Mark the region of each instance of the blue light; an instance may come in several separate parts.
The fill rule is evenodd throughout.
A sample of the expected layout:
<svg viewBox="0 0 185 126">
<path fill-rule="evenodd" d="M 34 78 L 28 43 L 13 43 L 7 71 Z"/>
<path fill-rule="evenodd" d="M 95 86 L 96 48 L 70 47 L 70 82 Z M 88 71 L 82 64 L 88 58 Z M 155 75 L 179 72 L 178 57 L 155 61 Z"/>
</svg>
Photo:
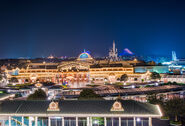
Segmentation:
<svg viewBox="0 0 185 126">
<path fill-rule="evenodd" d="M 88 55 L 85 53 L 84 53 L 80 55 L 80 58 L 84 58 L 82 59 L 87 58 L 88 58 Z"/>
</svg>

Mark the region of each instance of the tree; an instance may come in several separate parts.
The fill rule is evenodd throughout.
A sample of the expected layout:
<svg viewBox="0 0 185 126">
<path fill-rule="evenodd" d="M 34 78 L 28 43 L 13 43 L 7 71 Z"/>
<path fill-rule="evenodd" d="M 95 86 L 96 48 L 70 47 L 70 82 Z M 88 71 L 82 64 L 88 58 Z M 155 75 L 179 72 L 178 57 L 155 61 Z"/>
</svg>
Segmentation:
<svg viewBox="0 0 185 126">
<path fill-rule="evenodd" d="M 151 61 L 147 63 L 149 64 L 147 65 L 155 66 L 157 64 L 153 61 Z"/>
<path fill-rule="evenodd" d="M 102 117 L 92 117 L 93 124 L 94 123 L 99 125 L 97 126 L 104 126 L 104 118 Z"/>
<path fill-rule="evenodd" d="M 152 72 L 151 76 L 150 74 L 151 79 L 155 79 L 153 80 L 157 79 L 160 79 L 161 78 L 160 74 L 156 72 Z"/>
<path fill-rule="evenodd" d="M 12 77 L 10 80 L 10 82 L 15 83 L 19 82 L 17 81 L 19 80 L 15 77 Z"/>
<path fill-rule="evenodd" d="M 3 78 L 1 74 L 0 73 L 0 82 Z"/>
<path fill-rule="evenodd" d="M 28 100 L 46 100 L 47 99 L 47 95 L 46 94 L 42 89 L 39 89 L 37 90 L 32 94 L 29 95 L 27 99 Z"/>
<path fill-rule="evenodd" d="M 156 96 L 158 95 L 156 94 L 150 94 L 152 95 L 147 95 L 147 101 L 152 104 L 158 104 L 163 105 L 164 98 L 163 95 Z"/>
<path fill-rule="evenodd" d="M 93 77 L 91 83 L 94 84 L 95 79 Z"/>
<path fill-rule="evenodd" d="M 183 117 L 185 114 L 185 103 L 184 99 L 176 98 L 169 100 L 165 103 L 165 107 L 164 108 L 166 112 L 166 114 L 170 117 L 174 118 L 174 121 L 178 121 L 178 117 Z"/>
<path fill-rule="evenodd" d="M 123 74 L 120 78 L 120 81 L 127 81 L 128 79 L 128 78 L 127 74 Z"/>
<path fill-rule="evenodd" d="M 117 81 L 120 81 L 120 78 L 117 78 Z"/>
<path fill-rule="evenodd" d="M 184 99 L 177 98 L 171 99 L 167 101 L 165 101 L 163 95 L 151 94 L 153 95 L 147 95 L 147 101 L 152 104 L 155 104 L 160 105 L 161 110 L 162 109 L 164 116 L 167 116 L 171 118 L 171 120 L 178 122 L 176 121 L 178 121 L 178 117 L 181 117 L 182 120 L 185 115 L 185 103 Z"/>
<path fill-rule="evenodd" d="M 25 83 L 28 83 L 30 81 L 27 79 L 25 79 Z"/>
<path fill-rule="evenodd" d="M 83 89 L 80 93 L 80 95 L 78 99 L 88 99 L 86 100 L 93 99 L 102 99 L 102 97 L 94 92 L 92 89 Z"/>
</svg>

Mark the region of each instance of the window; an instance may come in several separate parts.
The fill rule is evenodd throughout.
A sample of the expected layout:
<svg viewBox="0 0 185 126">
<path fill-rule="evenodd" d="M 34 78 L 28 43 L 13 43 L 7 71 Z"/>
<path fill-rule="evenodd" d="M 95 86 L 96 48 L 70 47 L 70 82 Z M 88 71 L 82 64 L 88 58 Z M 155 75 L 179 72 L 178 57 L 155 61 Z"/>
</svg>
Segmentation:
<svg viewBox="0 0 185 126">
<path fill-rule="evenodd" d="M 86 117 L 82 117 L 78 118 L 78 126 L 87 126 L 87 121 Z"/>
<path fill-rule="evenodd" d="M 148 118 L 136 118 L 136 126 L 149 126 L 148 122 Z"/>
<path fill-rule="evenodd" d="M 133 118 L 121 118 L 121 126 L 133 126 L 134 125 L 133 122 Z"/>
<path fill-rule="evenodd" d="M 39 126 L 48 126 L 48 117 L 38 117 L 38 123 L 37 121 L 38 125 Z"/>
<path fill-rule="evenodd" d="M 107 118 L 107 126 L 119 126 L 119 118 Z"/>
<path fill-rule="evenodd" d="M 62 126 L 62 118 L 60 117 L 52 117 L 50 118 L 51 124 L 51 126 Z"/>
<path fill-rule="evenodd" d="M 64 126 L 76 126 L 76 118 L 72 117 L 64 117 Z"/>
</svg>

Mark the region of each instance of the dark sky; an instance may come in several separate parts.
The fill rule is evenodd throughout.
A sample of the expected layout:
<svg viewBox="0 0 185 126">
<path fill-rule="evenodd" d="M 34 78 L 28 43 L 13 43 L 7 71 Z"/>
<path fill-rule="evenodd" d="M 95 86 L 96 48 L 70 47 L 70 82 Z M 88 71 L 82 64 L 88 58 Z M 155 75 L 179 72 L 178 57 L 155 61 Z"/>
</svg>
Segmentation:
<svg viewBox="0 0 185 126">
<path fill-rule="evenodd" d="M 120 53 L 125 48 L 129 48 L 133 53 L 144 55 L 171 55 L 171 51 L 174 49 L 179 57 L 185 57 L 185 0 L 118 0 L 120 1 L 112 0 L 113 1 L 93 0 L 90 1 L 86 0 L 82 1 L 78 0 L 49 0 L 51 1 L 43 0 L 0 0 L 0 58 L 34 57 L 40 57 L 52 54 L 56 56 L 76 56 L 85 49 L 90 51 L 93 56 L 103 56 L 108 55 L 108 50 L 112 45 L 112 41 L 116 39 L 116 45 Z"/>
</svg>

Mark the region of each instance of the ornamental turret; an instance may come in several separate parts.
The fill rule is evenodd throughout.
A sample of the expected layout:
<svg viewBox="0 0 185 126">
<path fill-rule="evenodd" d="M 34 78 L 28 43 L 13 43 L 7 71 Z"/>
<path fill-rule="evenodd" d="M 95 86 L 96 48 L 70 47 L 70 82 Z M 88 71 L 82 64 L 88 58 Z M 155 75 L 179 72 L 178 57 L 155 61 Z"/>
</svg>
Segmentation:
<svg viewBox="0 0 185 126">
<path fill-rule="evenodd" d="M 117 48 L 115 46 L 115 40 L 113 40 L 113 45 L 112 49 L 110 49 L 109 53 L 109 57 L 110 61 L 118 61 L 118 55 Z"/>
</svg>

